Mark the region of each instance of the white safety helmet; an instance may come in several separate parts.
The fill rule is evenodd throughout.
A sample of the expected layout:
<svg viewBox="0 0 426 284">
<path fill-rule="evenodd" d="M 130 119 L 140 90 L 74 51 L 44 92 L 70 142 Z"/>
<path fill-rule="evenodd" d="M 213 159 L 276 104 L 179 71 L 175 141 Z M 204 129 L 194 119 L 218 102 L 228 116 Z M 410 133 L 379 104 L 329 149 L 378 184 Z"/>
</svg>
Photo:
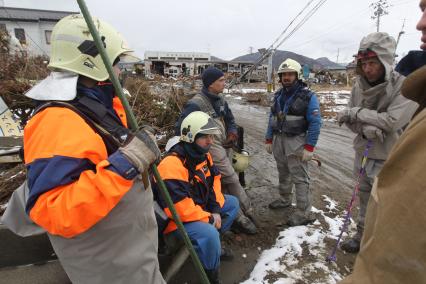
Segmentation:
<svg viewBox="0 0 426 284">
<path fill-rule="evenodd" d="M 250 156 L 248 152 L 244 150 L 243 149 L 240 153 L 236 152 L 233 153 L 232 161 L 232 165 L 235 171 L 239 173 L 242 172 L 243 172 L 248 168 L 250 159 Z"/>
<path fill-rule="evenodd" d="M 296 72 L 297 74 L 297 78 L 300 80 L 303 74 L 302 70 L 302 66 L 296 61 L 292 59 L 289 58 L 287 59 L 281 63 L 278 69 L 277 73 L 280 77 L 280 74 L 288 72 Z"/>
<path fill-rule="evenodd" d="M 191 113 L 183 120 L 180 128 L 181 132 L 180 141 L 188 142 L 189 143 L 193 143 L 197 134 L 210 134 L 217 135 L 222 134 L 216 123 L 209 115 L 200 111 L 196 111 Z"/>
<path fill-rule="evenodd" d="M 82 15 L 70 15 L 63 18 L 54 26 L 51 37 L 51 51 L 49 68 L 55 71 L 61 70 L 70 71 L 98 81 L 104 81 L 108 79 L 109 75 L 86 23 Z M 132 50 L 128 48 L 124 38 L 111 26 L 107 23 L 97 18 L 93 18 L 94 23 L 103 42 L 107 55 L 112 63 L 119 57 L 121 62 L 138 62 L 140 59 L 133 55 Z"/>
</svg>

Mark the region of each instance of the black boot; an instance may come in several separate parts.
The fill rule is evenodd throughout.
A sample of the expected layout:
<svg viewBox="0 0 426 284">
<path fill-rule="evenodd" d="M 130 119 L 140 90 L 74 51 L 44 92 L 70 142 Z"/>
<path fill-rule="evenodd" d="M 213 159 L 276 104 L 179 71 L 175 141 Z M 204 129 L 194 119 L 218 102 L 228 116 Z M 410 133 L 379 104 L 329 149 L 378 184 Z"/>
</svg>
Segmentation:
<svg viewBox="0 0 426 284">
<path fill-rule="evenodd" d="M 233 229 L 236 229 L 237 232 L 241 232 L 246 234 L 253 235 L 257 233 L 257 229 L 255 224 L 246 216 L 244 215 L 240 215 L 234 222 L 232 226 Z"/>
<path fill-rule="evenodd" d="M 219 276 L 219 268 L 215 269 L 217 270 L 205 270 L 206 273 L 209 280 L 210 284 L 220 284 L 222 283 Z"/>
<path fill-rule="evenodd" d="M 289 218 L 287 224 L 287 225 L 291 226 L 295 226 L 306 225 L 313 223 L 316 219 L 314 215 L 310 212 L 304 212 L 300 210 L 296 210 Z"/>
<path fill-rule="evenodd" d="M 341 246 L 341 249 L 349 253 L 355 253 L 359 252 L 360 248 L 360 240 L 356 238 L 352 238 L 343 242 Z"/>
<path fill-rule="evenodd" d="M 291 204 L 291 200 L 289 200 L 277 199 L 269 204 L 268 207 L 271 209 L 280 209 L 290 207 L 292 203 Z"/>
</svg>

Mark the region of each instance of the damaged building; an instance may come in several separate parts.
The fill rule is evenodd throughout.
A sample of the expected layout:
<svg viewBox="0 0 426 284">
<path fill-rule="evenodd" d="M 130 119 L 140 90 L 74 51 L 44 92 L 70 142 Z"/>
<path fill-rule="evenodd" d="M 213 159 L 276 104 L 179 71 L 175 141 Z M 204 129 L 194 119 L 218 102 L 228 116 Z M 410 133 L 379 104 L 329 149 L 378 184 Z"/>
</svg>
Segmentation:
<svg viewBox="0 0 426 284">
<path fill-rule="evenodd" d="M 224 72 L 239 75 L 243 73 L 253 66 L 253 62 L 249 61 L 227 61 L 213 56 L 209 53 L 199 52 L 173 52 L 151 51 L 146 51 L 144 55 L 144 63 L 143 61 L 145 76 L 149 77 L 156 74 L 168 77 L 191 76 L 196 76 L 201 74 L 204 70 L 210 66 L 218 68 Z M 265 64 L 257 67 L 247 78 L 252 81 L 266 81 L 267 65 Z"/>
</svg>

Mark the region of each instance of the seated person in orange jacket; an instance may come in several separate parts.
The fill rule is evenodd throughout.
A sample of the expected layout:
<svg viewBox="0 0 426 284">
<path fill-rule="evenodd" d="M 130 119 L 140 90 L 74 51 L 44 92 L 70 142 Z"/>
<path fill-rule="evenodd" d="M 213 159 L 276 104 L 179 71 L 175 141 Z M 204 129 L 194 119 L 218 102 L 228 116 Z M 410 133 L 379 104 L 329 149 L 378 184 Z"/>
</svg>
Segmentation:
<svg viewBox="0 0 426 284">
<path fill-rule="evenodd" d="M 209 149 L 213 141 L 213 135 L 220 131 L 213 119 L 203 112 L 197 111 L 188 115 L 181 124 L 181 140 L 169 150 L 169 154 L 162 160 L 158 167 L 160 175 L 164 181 L 175 205 L 178 214 L 206 271 L 211 283 L 219 283 L 219 268 L 221 252 L 221 246 L 218 232 L 228 231 L 239 210 L 238 198 L 230 195 L 223 195 L 221 191 L 220 174 L 218 170 L 214 165 Z M 173 219 L 171 213 L 154 182 L 154 196 L 169 218 Z M 170 220 L 163 233 L 167 234 L 171 233 L 181 237 L 174 220 Z"/>
</svg>

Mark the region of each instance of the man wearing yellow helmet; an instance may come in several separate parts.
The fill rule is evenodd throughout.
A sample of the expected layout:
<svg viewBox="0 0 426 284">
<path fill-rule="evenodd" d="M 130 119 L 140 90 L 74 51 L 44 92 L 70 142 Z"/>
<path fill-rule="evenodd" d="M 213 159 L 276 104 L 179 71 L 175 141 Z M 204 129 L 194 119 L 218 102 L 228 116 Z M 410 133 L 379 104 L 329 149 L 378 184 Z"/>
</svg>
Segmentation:
<svg viewBox="0 0 426 284">
<path fill-rule="evenodd" d="M 292 189 L 294 184 L 295 186 L 297 209 L 288 219 L 288 225 L 293 226 L 306 224 L 314 220 L 311 215 L 312 199 L 312 192 L 310 186 L 310 180 L 307 162 L 312 159 L 314 150 L 320 133 L 321 121 L 319 105 L 316 95 L 307 88 L 306 84 L 300 80 L 302 74 L 301 65 L 296 61 L 291 59 L 287 59 L 279 65 L 278 74 L 283 87 L 275 94 L 265 137 L 265 147 L 268 153 L 273 154 L 276 161 L 279 174 L 279 190 L 281 197 L 273 202 L 268 206 L 272 209 L 283 208 L 291 206 L 292 200 Z"/>
<path fill-rule="evenodd" d="M 52 52 L 49 67 L 53 73 L 26 94 L 38 104 L 35 113 L 26 126 L 24 137 L 25 161 L 28 171 L 29 196 L 26 205 L 26 212 L 36 224 L 46 230 L 59 260 L 73 283 L 165 283 L 159 271 L 157 255 L 157 229 L 153 208 L 153 199 L 150 186 L 141 182 L 140 173 L 146 170 L 160 155 L 153 135 L 143 130 L 133 133 L 127 129 L 126 117 L 120 101 L 112 91 L 107 92 L 102 82 L 110 78 L 82 15 L 71 15 L 60 20 L 52 31 Z M 131 54 L 121 35 L 104 21 L 93 19 L 102 39 L 108 56 L 114 65 Z"/>
</svg>

